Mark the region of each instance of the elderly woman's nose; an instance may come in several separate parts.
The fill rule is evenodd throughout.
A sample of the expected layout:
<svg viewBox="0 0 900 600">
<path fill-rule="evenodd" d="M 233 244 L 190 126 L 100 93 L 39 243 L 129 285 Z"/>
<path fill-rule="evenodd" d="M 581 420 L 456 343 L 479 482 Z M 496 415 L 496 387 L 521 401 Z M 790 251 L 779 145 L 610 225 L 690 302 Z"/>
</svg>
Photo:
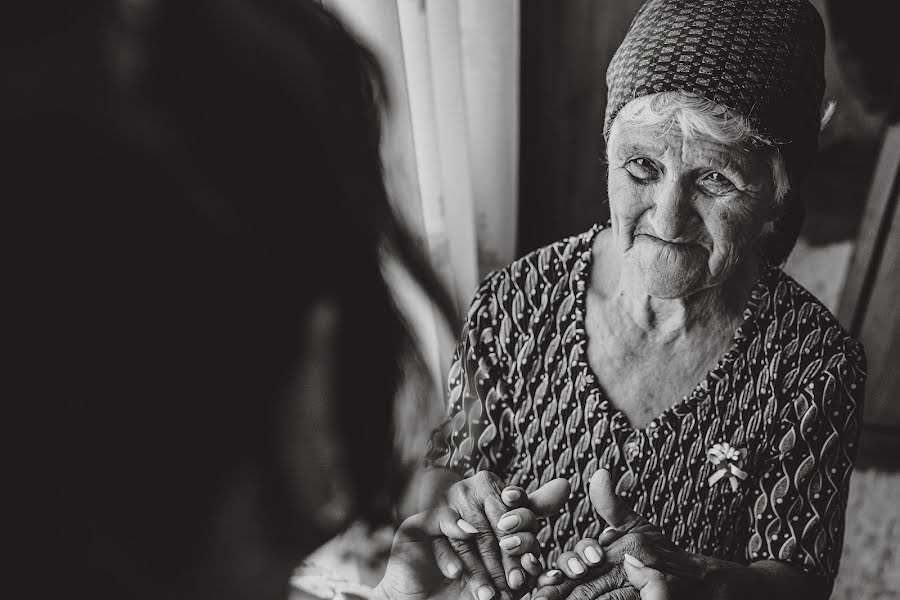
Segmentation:
<svg viewBox="0 0 900 600">
<path fill-rule="evenodd" d="M 650 218 L 650 222 L 654 229 L 655 235 L 661 239 L 668 241 L 677 240 L 691 224 L 696 215 L 691 202 L 691 194 L 685 187 L 678 182 L 669 182 L 659 187 L 653 199 L 654 204 Z"/>
</svg>

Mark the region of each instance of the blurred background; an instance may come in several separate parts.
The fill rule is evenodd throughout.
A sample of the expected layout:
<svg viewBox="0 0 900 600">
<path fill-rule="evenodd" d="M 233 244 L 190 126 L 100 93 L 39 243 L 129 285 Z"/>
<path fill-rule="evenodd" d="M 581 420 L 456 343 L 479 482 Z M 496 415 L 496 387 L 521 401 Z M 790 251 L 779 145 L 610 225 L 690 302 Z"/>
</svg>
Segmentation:
<svg viewBox="0 0 900 600">
<path fill-rule="evenodd" d="M 388 178 L 399 210 L 424 245 L 463 314 L 478 281 L 490 271 L 535 248 L 584 230 L 608 217 L 602 129 L 606 95 L 605 70 L 642 0 L 567 0 L 563 2 L 495 0 L 321 0 L 374 49 L 387 71 L 392 100 L 384 148 Z M 801 190 L 808 211 L 802 236 L 785 269 L 818 297 L 867 348 L 869 380 L 860 463 L 852 481 L 843 561 L 834 598 L 900 598 L 900 302 L 900 212 L 897 208 L 900 186 L 900 45 L 884 4 L 869 0 L 815 0 L 827 26 L 826 99 L 836 102 L 835 114 L 823 132 L 817 165 Z M 397 294 L 425 347 L 434 382 L 410 382 L 407 392 L 418 408 L 400 413 L 401 443 L 411 465 L 420 460 L 428 431 L 440 421 L 444 410 L 443 382 L 457 332 L 444 331 L 416 289 L 398 273 L 395 278 Z M 375 578 L 379 563 L 362 559 L 367 552 L 383 549 L 390 535 L 372 537 L 351 531 L 315 555 L 297 575 L 297 584 L 313 595 L 329 597 Z"/>
</svg>

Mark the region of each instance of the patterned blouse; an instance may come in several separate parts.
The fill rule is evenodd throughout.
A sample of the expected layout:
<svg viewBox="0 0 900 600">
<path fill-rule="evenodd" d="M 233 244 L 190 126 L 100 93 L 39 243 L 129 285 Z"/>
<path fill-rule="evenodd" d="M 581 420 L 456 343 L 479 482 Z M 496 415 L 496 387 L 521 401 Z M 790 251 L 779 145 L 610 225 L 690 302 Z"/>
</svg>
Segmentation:
<svg viewBox="0 0 900 600">
<path fill-rule="evenodd" d="M 778 268 L 766 265 L 754 286 L 730 349 L 694 390 L 643 428 L 634 428 L 604 394 L 586 359 L 585 291 L 591 268 L 593 241 L 601 226 L 542 248 L 489 275 L 476 292 L 449 374 L 449 416 L 433 436 L 427 457 L 429 465 L 447 467 L 467 478 L 479 470 L 491 470 L 511 485 L 520 485 L 530 491 L 553 478 L 566 477 L 574 491 L 563 511 L 544 521 L 538 535 L 545 557 L 550 561 L 584 537 L 596 537 L 605 525 L 592 510 L 586 486 L 599 467 L 610 469 L 619 495 L 658 526 L 683 550 L 747 564 L 764 558 L 785 561 L 833 582 L 840 558 L 849 480 L 855 459 L 864 393 L 865 359 L 861 345 L 851 338 L 818 300 Z"/>
</svg>

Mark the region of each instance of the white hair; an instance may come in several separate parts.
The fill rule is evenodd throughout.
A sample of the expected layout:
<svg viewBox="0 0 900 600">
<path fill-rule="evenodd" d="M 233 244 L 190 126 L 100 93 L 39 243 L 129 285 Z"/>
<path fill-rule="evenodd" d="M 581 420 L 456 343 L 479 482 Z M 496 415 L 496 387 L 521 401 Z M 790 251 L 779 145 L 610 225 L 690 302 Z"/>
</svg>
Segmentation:
<svg viewBox="0 0 900 600">
<path fill-rule="evenodd" d="M 769 161 L 775 190 L 775 200 L 779 203 L 785 198 L 790 188 L 786 164 L 782 154 L 774 142 L 758 134 L 745 117 L 720 104 L 692 93 L 676 91 L 658 93 L 639 97 L 626 104 L 617 114 L 614 120 L 634 126 L 671 128 L 677 126 L 685 138 L 703 137 L 725 145 L 749 145 L 754 147 L 771 148 Z M 610 131 L 604 132 L 608 140 Z"/>
</svg>

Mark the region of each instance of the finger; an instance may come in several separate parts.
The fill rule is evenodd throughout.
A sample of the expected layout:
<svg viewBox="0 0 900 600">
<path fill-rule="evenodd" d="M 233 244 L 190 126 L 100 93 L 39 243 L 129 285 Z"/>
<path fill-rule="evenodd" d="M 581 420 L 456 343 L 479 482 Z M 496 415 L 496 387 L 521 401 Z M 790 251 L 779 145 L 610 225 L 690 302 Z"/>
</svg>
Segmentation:
<svg viewBox="0 0 900 600">
<path fill-rule="evenodd" d="M 658 580 L 653 580 L 639 592 L 642 600 L 670 600 L 672 596 L 671 595 L 668 587 L 663 579 Z"/>
<path fill-rule="evenodd" d="M 527 494 L 523 488 L 516 486 L 507 486 L 501 493 L 501 498 L 508 508 L 517 508 L 523 506 L 527 499 Z"/>
<path fill-rule="evenodd" d="M 526 579 L 526 572 L 521 568 L 513 568 L 507 576 L 507 581 L 511 590 L 519 590 L 524 586 Z"/>
<path fill-rule="evenodd" d="M 532 552 L 527 552 L 521 556 L 521 563 L 526 572 L 533 577 L 539 576 L 543 570 L 542 564 L 536 553 Z"/>
<path fill-rule="evenodd" d="M 463 574 L 462 562 L 453 550 L 451 544 L 447 539 L 438 537 L 433 542 L 433 546 L 436 563 L 443 574 L 450 579 L 454 579 Z"/>
<path fill-rule="evenodd" d="M 566 576 L 561 570 L 553 568 L 541 574 L 538 579 L 537 584 L 538 589 L 546 587 L 558 585 L 566 581 Z M 536 596 L 532 600 L 537 600 Z M 563 594 L 562 598 L 565 598 Z"/>
<path fill-rule="evenodd" d="M 538 546 L 535 536 L 529 532 L 518 532 L 512 535 L 508 535 L 496 528 L 490 528 L 490 535 L 478 538 L 485 565 L 496 576 L 498 572 L 494 570 L 499 566 L 503 582 L 507 585 L 513 571 L 521 568 L 521 563 L 518 557 L 526 552 L 534 552 L 538 550 Z M 490 496 L 485 499 L 483 504 L 484 514 L 490 523 L 497 524 L 508 509 L 499 496 Z M 488 558 L 487 553 L 497 551 Z"/>
<path fill-rule="evenodd" d="M 582 579 L 565 579 L 559 583 L 541 587 L 532 593 L 532 599 L 544 598 L 544 600 L 594 600 L 618 589 L 624 587 L 635 592 L 635 597 L 639 596 L 637 591 L 629 585 L 621 567 L 617 565 L 611 567 L 607 564 L 598 568 Z"/>
<path fill-rule="evenodd" d="M 492 581 L 497 591 L 502 591 L 506 588 L 509 574 L 512 570 L 520 565 L 518 561 L 500 548 L 497 534 L 492 528 L 486 518 L 475 526 L 480 530 L 475 539 L 475 543 L 485 571 Z"/>
<path fill-rule="evenodd" d="M 499 545 L 505 554 L 512 556 L 520 556 L 528 552 L 534 552 L 538 550 L 539 546 L 536 536 L 529 532 L 520 532 L 518 533 L 502 537 L 499 541 Z"/>
<path fill-rule="evenodd" d="M 446 509 L 444 514 L 437 517 L 440 532 L 449 539 L 464 540 L 470 539 L 477 534 L 477 529 L 472 525 L 458 516 L 455 512 L 450 509 Z"/>
<path fill-rule="evenodd" d="M 497 522 L 500 516 L 508 510 L 499 498 L 499 487 L 495 490 L 485 490 L 483 499 L 480 506 L 474 505 L 468 492 L 461 489 L 452 494 L 451 506 L 459 509 L 461 515 L 477 532 L 467 546 L 467 553 L 464 557 L 460 552 L 460 548 L 454 543 L 454 547 L 467 569 L 476 571 L 486 577 L 492 589 L 498 593 L 508 589 L 508 575 L 512 569 L 520 566 L 517 559 L 503 554 L 498 543 L 498 533 L 494 529 L 492 524 Z M 482 590 L 481 595 L 486 596 L 487 592 Z M 486 600 L 476 595 L 477 600 Z"/>
<path fill-rule="evenodd" d="M 624 571 L 630 584 L 640 591 L 641 600 L 667 600 L 670 598 L 668 586 L 667 587 L 665 577 L 661 572 L 646 566 L 640 561 L 628 553 L 625 553 L 623 564 Z"/>
<path fill-rule="evenodd" d="M 598 537 L 598 540 L 601 546 L 608 546 L 622 537 L 626 534 L 626 532 L 617 530 L 614 526 L 607 526 Z"/>
<path fill-rule="evenodd" d="M 592 476 L 589 487 L 589 493 L 593 507 L 606 522 L 617 529 L 627 531 L 644 523 L 643 518 L 634 511 L 616 495 L 609 472 L 604 469 L 600 469 Z"/>
<path fill-rule="evenodd" d="M 559 577 L 556 579 L 557 583 L 552 583 L 536 588 L 532 593 L 532 600 L 589 600 L 593 598 L 597 595 L 595 590 L 589 581 L 580 581 L 566 578 L 561 571 Z"/>
<path fill-rule="evenodd" d="M 477 530 L 471 525 L 460 517 L 455 511 L 445 505 L 437 508 L 414 515 L 404 520 L 399 527 L 395 538 L 401 541 L 420 541 L 429 537 L 445 536 L 452 539 L 461 540 L 466 540 L 474 537 Z"/>
<path fill-rule="evenodd" d="M 626 587 L 614 589 L 596 598 L 596 600 L 639 600 L 640 596 L 638 591 L 630 585 L 626 585 Z"/>
<path fill-rule="evenodd" d="M 597 540 L 590 538 L 584 538 L 577 543 L 575 547 L 575 551 L 581 559 L 589 568 L 599 566 L 604 561 L 604 552 Z"/>
<path fill-rule="evenodd" d="M 568 577 L 572 579 L 579 579 L 584 576 L 587 570 L 586 566 L 579 556 L 574 551 L 568 551 L 563 553 L 557 558 L 556 565 L 558 569 L 562 571 Z"/>
<path fill-rule="evenodd" d="M 649 583 L 650 579 L 650 573 L 651 569 L 647 568 L 642 562 L 630 554 L 626 553 L 623 556 L 623 565 L 625 572 L 630 584 L 639 590 Z"/>
<path fill-rule="evenodd" d="M 567 479 L 557 478 L 548 482 L 528 495 L 529 504 L 536 516 L 550 516 L 559 511 L 565 504 L 571 494 L 571 486 Z"/>
<path fill-rule="evenodd" d="M 507 534 L 522 531 L 532 531 L 537 527 L 538 523 L 534 514 L 529 508 L 518 508 L 505 513 L 500 518 L 496 524 L 496 529 Z"/>
<path fill-rule="evenodd" d="M 454 540 L 450 542 L 453 551 L 459 558 L 467 575 L 467 587 L 475 600 L 491 600 L 497 596 L 497 590 L 493 578 L 486 568 L 478 551 L 477 545 L 473 542 Z"/>
</svg>

